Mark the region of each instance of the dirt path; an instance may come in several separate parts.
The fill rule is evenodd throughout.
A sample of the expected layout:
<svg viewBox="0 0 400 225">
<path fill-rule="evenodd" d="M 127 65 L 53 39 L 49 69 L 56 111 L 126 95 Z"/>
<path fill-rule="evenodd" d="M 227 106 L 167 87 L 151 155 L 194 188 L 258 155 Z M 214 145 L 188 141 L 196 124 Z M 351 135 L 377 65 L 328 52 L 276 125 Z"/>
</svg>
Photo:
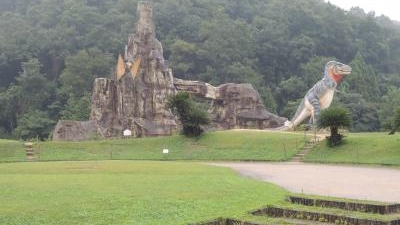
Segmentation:
<svg viewBox="0 0 400 225">
<path fill-rule="evenodd" d="M 244 176 L 270 182 L 278 185 L 292 192 L 328 196 L 366 200 L 370 200 L 400 203 L 400 169 L 396 169 L 377 167 L 346 166 L 344 165 L 326 165 L 299 163 L 208 163 L 211 165 L 232 168 L 240 174 Z"/>
</svg>

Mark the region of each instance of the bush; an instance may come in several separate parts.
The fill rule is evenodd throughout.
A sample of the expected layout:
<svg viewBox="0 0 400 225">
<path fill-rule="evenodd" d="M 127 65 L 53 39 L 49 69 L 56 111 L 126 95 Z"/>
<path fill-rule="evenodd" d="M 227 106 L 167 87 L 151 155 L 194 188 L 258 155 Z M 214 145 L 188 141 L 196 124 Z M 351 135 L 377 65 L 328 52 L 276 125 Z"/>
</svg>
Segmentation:
<svg viewBox="0 0 400 225">
<path fill-rule="evenodd" d="M 43 140 L 49 137 L 49 135 L 54 126 L 55 122 L 51 119 L 50 118 L 47 113 L 39 110 L 35 110 L 30 112 L 29 112 L 23 116 L 21 118 L 18 122 L 18 126 L 15 132 L 17 133 L 18 137 L 19 137 L 25 140 L 34 138 L 38 137 L 39 139 Z"/>
<path fill-rule="evenodd" d="M 171 109 L 173 113 L 177 115 L 182 126 L 182 133 L 187 136 L 198 136 L 205 131 L 200 127 L 203 125 L 208 125 L 210 122 L 207 112 L 202 109 L 203 108 L 198 107 L 187 92 L 180 92 L 168 100 L 167 107 Z"/>
<path fill-rule="evenodd" d="M 395 113 L 395 117 L 394 118 L 391 132 L 388 134 L 393 134 L 398 130 L 400 129 L 400 108 L 397 108 Z"/>
<path fill-rule="evenodd" d="M 343 135 L 339 133 L 338 129 L 341 128 L 345 128 L 350 126 L 351 124 L 351 118 L 347 109 L 340 107 L 331 107 L 322 111 L 318 120 L 318 127 L 321 128 L 325 128 L 329 127 L 330 129 L 331 134 L 332 135 L 327 138 L 328 142 L 327 142 L 330 147 L 335 146 L 341 144 L 341 142 L 344 137 Z"/>
</svg>

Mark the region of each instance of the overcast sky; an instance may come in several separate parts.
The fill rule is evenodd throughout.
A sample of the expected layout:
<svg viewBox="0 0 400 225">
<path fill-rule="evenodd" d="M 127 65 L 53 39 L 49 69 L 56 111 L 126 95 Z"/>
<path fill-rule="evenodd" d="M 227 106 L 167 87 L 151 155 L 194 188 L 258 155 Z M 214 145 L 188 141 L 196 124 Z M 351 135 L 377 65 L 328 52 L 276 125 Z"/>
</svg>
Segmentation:
<svg viewBox="0 0 400 225">
<path fill-rule="evenodd" d="M 324 0 L 338 6 L 343 9 L 348 10 L 352 7 L 354 6 L 358 6 L 363 9 L 367 13 L 371 11 L 374 11 L 376 16 L 384 15 L 394 20 L 400 21 L 400 1 L 398 0 Z"/>
</svg>

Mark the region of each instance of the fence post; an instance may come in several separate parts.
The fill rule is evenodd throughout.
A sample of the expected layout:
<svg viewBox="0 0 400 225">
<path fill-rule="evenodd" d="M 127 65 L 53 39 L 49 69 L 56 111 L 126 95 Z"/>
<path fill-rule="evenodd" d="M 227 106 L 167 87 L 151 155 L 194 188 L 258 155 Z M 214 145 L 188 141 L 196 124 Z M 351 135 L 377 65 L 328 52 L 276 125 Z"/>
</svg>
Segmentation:
<svg viewBox="0 0 400 225">
<path fill-rule="evenodd" d="M 287 157 L 286 149 L 286 145 L 284 142 L 283 147 L 284 153 L 285 161 Z"/>
</svg>

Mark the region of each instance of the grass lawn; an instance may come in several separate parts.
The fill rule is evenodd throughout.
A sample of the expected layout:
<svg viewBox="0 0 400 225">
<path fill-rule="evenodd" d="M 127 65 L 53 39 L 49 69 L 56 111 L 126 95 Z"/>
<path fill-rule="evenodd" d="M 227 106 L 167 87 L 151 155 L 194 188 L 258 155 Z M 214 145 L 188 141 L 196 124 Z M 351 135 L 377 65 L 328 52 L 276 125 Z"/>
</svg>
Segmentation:
<svg viewBox="0 0 400 225">
<path fill-rule="evenodd" d="M 4 140 L 0 140 L 0 162 L 20 162 L 16 163 L 0 163 L 0 224 L 143 224 L 187 224 L 219 218 L 233 218 L 250 221 L 262 221 L 277 224 L 279 220 L 251 216 L 247 212 L 269 205 L 289 207 L 285 201 L 286 191 L 274 185 L 238 176 L 231 169 L 207 166 L 198 162 L 177 162 L 172 160 L 261 160 L 282 161 L 291 158 L 304 143 L 303 133 L 277 133 L 254 131 L 224 131 L 207 133 L 198 139 L 191 139 L 179 136 L 136 139 L 77 142 L 48 142 L 40 143 L 40 160 L 49 162 L 21 162 L 26 160 L 22 142 Z M 329 163 L 358 163 L 392 165 L 400 165 L 400 134 L 390 136 L 385 133 L 369 133 L 355 134 L 351 133 L 346 135 L 345 144 L 335 148 L 328 148 L 323 142 L 306 155 L 306 161 Z M 166 155 L 162 154 L 163 148 L 169 148 L 170 154 Z M 159 160 L 153 162 L 140 160 Z M 50 162 L 59 160 L 64 162 Z"/>
<path fill-rule="evenodd" d="M 306 155 L 305 159 L 310 162 L 333 163 L 377 164 L 378 165 L 389 165 L 400 166 L 400 134 L 390 135 L 386 133 L 348 133 L 346 136 L 342 145 L 332 148 L 326 147 L 325 141 L 316 147 Z"/>
<path fill-rule="evenodd" d="M 23 143 L 17 141 L 0 139 L 0 162 L 6 162 L 21 161 L 25 160 L 25 151 L 23 145 Z"/>
<path fill-rule="evenodd" d="M 34 224 L 117 224 L 154 225 L 158 224 L 169 225 L 184 224 L 210 220 L 221 217 L 233 217 L 239 219 L 249 219 L 247 212 L 269 204 L 285 204 L 284 199 L 287 192 L 279 187 L 247 178 L 240 177 L 230 170 L 225 168 L 213 167 L 191 162 L 159 162 L 137 161 L 82 161 L 78 162 L 44 162 L 22 163 L 0 163 L 0 223 L 9 225 Z"/>
<path fill-rule="evenodd" d="M 304 137 L 302 133 L 277 133 L 258 131 L 230 131 L 209 132 L 196 139 L 178 135 L 172 136 L 135 139 L 107 140 L 76 142 L 42 142 L 36 151 L 40 153 L 40 161 L 70 160 L 74 161 L 79 160 L 110 160 L 108 159 L 131 160 L 237 160 L 284 161 L 290 159 L 304 144 Z M 0 162 L 6 162 L 25 161 L 24 149 L 22 143 L 17 141 L 0 141 Z M 169 155 L 162 154 L 162 149 L 169 149 Z"/>
</svg>

